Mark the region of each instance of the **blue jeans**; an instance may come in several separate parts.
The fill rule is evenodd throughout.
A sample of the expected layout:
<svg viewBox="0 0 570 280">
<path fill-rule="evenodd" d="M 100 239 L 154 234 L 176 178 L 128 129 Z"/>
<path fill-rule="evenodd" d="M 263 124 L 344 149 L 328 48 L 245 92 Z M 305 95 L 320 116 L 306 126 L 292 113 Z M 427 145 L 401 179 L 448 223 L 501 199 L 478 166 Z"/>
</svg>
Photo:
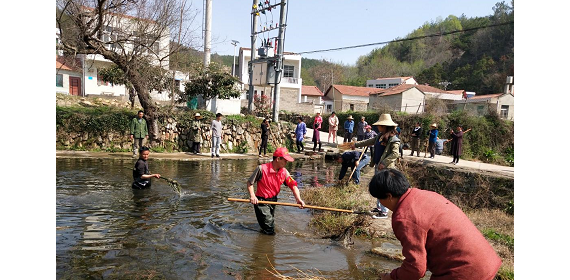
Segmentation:
<svg viewBox="0 0 570 280">
<path fill-rule="evenodd" d="M 387 214 L 389 209 L 384 206 L 381 204 L 379 199 L 377 199 L 377 207 L 375 208 L 380 209 L 381 213 L 383 213 Z M 378 168 L 375 167 L 375 175 L 379 172 Z"/>
<path fill-rule="evenodd" d="M 213 136 L 212 139 L 212 141 L 211 154 L 214 155 L 218 156 L 219 154 L 220 147 L 221 141 L 221 137 L 217 137 Z"/>
<path fill-rule="evenodd" d="M 366 157 L 362 159 L 354 172 L 354 176 L 355 184 L 359 184 L 360 180 L 360 171 L 364 166 L 368 165 L 370 161 L 370 157 L 366 156 Z"/>
</svg>

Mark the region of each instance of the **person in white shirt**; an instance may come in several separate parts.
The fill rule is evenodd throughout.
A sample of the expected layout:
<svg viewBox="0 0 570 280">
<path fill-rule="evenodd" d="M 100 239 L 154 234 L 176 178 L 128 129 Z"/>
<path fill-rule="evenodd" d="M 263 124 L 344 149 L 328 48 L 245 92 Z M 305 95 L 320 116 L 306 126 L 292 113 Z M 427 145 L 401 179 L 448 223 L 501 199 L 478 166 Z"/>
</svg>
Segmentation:
<svg viewBox="0 0 570 280">
<path fill-rule="evenodd" d="M 221 119 L 223 115 L 221 113 L 217 113 L 216 115 L 216 119 L 212 120 L 211 128 L 212 136 L 212 140 L 211 155 L 212 159 L 214 156 L 219 157 L 220 157 L 219 153 L 221 141 L 222 132 L 222 128 Z"/>
<path fill-rule="evenodd" d="M 331 116 L 329 118 L 329 133 L 327 142 L 331 143 L 330 142 L 331 135 L 332 135 L 334 144 L 335 143 L 337 143 L 337 137 L 336 139 L 338 128 L 339 120 L 335 112 L 332 112 Z"/>
</svg>

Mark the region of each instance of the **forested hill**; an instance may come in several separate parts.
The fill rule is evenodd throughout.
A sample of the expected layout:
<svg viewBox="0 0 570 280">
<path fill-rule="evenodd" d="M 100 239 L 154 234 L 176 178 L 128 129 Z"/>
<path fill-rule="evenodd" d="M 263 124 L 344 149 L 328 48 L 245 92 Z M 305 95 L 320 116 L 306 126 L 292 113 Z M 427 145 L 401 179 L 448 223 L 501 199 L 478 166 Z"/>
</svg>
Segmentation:
<svg viewBox="0 0 570 280">
<path fill-rule="evenodd" d="M 303 59 L 301 76 L 305 85 L 315 85 L 324 91 L 331 83 L 360 86 L 365 86 L 366 80 L 384 77 L 413 76 L 418 83 L 443 88 L 440 83 L 446 81 L 452 83 L 447 86 L 447 90 L 462 89 L 475 92 L 479 95 L 502 92 L 506 76 L 514 76 L 514 4 L 512 0 L 510 3 L 502 2 L 495 4 L 492 15 L 484 17 L 468 18 L 464 15 L 458 17 L 453 15 L 424 24 L 404 37 L 395 39 L 408 39 L 403 41 L 389 43 L 359 58 L 355 66 L 340 65 L 322 60 Z M 447 35 L 426 37 L 435 34 L 451 33 Z"/>
</svg>

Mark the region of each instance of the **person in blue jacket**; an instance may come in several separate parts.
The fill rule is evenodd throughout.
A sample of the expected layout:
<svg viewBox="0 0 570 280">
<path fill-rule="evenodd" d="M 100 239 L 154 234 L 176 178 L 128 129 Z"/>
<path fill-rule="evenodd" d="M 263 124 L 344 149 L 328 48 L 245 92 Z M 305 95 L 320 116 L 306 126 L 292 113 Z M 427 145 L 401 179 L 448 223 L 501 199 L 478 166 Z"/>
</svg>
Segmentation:
<svg viewBox="0 0 570 280">
<path fill-rule="evenodd" d="M 434 158 L 436 150 L 436 143 L 438 138 L 438 134 L 437 123 L 433 123 L 430 127 L 429 134 L 429 140 L 428 149 L 430 153 L 430 158 Z"/>
<path fill-rule="evenodd" d="M 296 144 L 298 153 L 299 153 L 305 150 L 304 149 L 303 141 L 307 131 L 306 126 L 307 125 L 303 122 L 303 118 L 302 117 L 298 117 L 298 124 L 295 131 L 296 139 Z"/>
<path fill-rule="evenodd" d="M 347 151 L 342 154 L 337 154 L 333 156 L 334 160 L 342 165 L 338 179 L 341 180 L 344 178 L 349 167 L 354 171 L 353 177 L 355 184 L 359 184 L 360 180 L 360 173 L 361 169 L 367 165 L 370 161 L 370 157 L 365 154 L 360 159 L 361 153 L 360 151 Z"/>
<path fill-rule="evenodd" d="M 344 141 L 342 142 L 352 142 L 352 135 L 354 127 L 354 123 L 352 115 L 349 115 L 349 116 L 345 122 L 344 124 L 345 134 Z"/>
</svg>

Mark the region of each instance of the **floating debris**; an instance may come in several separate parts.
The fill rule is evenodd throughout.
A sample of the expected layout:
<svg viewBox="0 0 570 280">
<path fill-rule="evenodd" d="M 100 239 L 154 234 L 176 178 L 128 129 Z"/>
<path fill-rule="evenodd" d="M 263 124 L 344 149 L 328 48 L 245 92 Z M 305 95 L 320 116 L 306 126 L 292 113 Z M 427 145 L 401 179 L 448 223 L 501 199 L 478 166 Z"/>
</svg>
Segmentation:
<svg viewBox="0 0 570 280">
<path fill-rule="evenodd" d="M 181 185 L 175 180 L 164 177 L 161 176 L 160 179 L 163 179 L 167 181 L 170 186 L 173 190 L 174 191 L 180 195 L 182 194 Z"/>
</svg>

